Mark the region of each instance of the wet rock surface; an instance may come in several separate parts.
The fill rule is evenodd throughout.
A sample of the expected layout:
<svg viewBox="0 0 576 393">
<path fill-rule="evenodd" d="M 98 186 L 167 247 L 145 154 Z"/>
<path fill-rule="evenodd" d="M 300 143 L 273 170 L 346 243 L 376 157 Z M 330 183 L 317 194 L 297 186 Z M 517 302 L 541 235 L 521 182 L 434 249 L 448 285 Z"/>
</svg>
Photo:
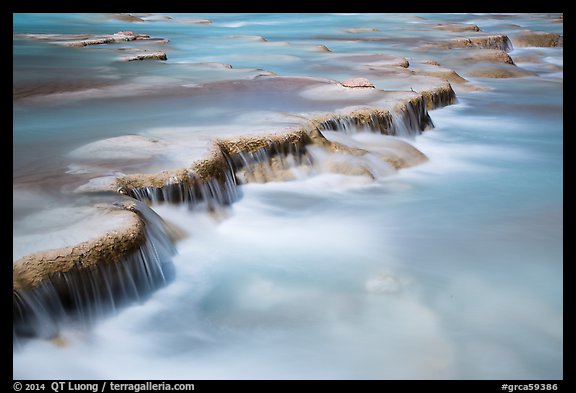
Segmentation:
<svg viewBox="0 0 576 393">
<path fill-rule="evenodd" d="M 480 31 L 480 29 L 477 25 L 473 24 L 453 23 L 449 23 L 451 24 L 438 24 L 434 26 L 432 26 L 436 29 L 449 31 L 456 32 L 476 32 Z"/>
<path fill-rule="evenodd" d="M 77 187 L 77 192 L 116 191 L 129 196 L 161 195 L 165 199 L 172 199 L 171 194 L 176 192 L 176 200 L 181 200 L 185 192 L 189 201 L 215 198 L 218 203 L 231 203 L 236 196 L 227 197 L 212 195 L 218 187 L 235 187 L 234 172 L 244 171 L 244 178 L 261 179 L 264 168 L 274 168 L 280 179 L 290 179 L 287 159 L 294 160 L 296 165 L 306 165 L 308 147 L 320 148 L 332 153 L 360 156 L 373 153 L 367 150 L 351 148 L 341 143 L 328 140 L 321 133 L 343 125 L 365 129 L 374 129 L 383 134 L 418 133 L 433 126 L 427 111 L 456 103 L 456 96 L 449 82 L 464 84 L 466 80 L 453 70 L 437 67 L 438 61 L 430 60 L 427 68 L 418 67 L 411 69 L 409 60 L 404 57 L 382 53 L 334 53 L 324 45 L 312 45 L 313 49 L 332 57 L 346 69 L 369 70 L 371 79 L 359 76 L 339 82 L 319 78 L 262 76 L 252 80 L 223 81 L 196 85 L 186 88 L 181 86 L 153 88 L 149 94 L 201 95 L 208 91 L 230 94 L 245 90 L 261 91 L 298 92 L 306 99 L 312 99 L 320 103 L 337 99 L 341 105 L 364 105 L 363 109 L 341 110 L 337 113 L 314 112 L 297 115 L 303 118 L 289 121 L 289 130 L 275 131 L 273 126 L 268 134 L 237 138 L 217 138 L 212 147 L 190 165 L 182 166 L 187 160 L 174 161 L 176 168 L 151 173 L 111 174 L 93 178 L 82 187 Z M 86 167 L 77 171 L 91 173 L 90 164 L 98 160 L 115 160 L 122 156 L 122 162 L 156 161 L 169 155 L 182 156 L 174 150 L 174 141 L 138 136 L 126 136 L 102 141 L 76 149 L 70 156 Z M 154 39 L 150 35 L 125 30 L 109 35 L 22 34 L 16 38 L 32 39 L 69 46 L 88 46 L 134 42 L 166 43 L 164 39 Z M 372 76 L 379 78 L 409 78 L 411 86 L 407 92 L 390 94 L 376 88 Z M 142 50 L 138 48 L 120 48 L 130 54 L 122 59 L 129 61 L 148 60 L 168 60 L 166 52 Z M 115 18 L 133 22 L 164 21 L 170 23 L 178 22 L 179 18 L 146 14 L 116 14 Z M 469 38 L 463 45 L 476 47 L 502 45 L 506 38 L 490 37 Z M 389 163 L 394 170 L 411 165 L 418 160 L 409 159 L 405 160 L 388 153 L 379 157 Z M 270 43 L 265 37 L 254 35 L 232 35 L 228 37 L 248 43 Z M 379 28 L 347 28 L 346 33 L 379 33 Z M 473 26 L 442 26 L 438 29 L 477 31 Z M 214 64 L 214 69 L 235 70 L 232 65 L 220 63 L 197 63 L 205 65 Z M 342 163 L 334 163 L 332 170 L 344 171 Z M 73 259 L 76 251 L 67 249 L 61 251 Z M 208 25 L 210 21 L 188 21 Z M 35 259 L 45 258 L 36 253 Z M 413 157 L 426 157 L 415 153 Z M 248 162 L 241 161 L 251 156 Z M 358 173 L 367 173 L 363 168 Z M 233 168 L 227 160 L 234 162 Z"/>
<path fill-rule="evenodd" d="M 157 109 L 149 104 L 150 111 L 168 111 L 182 99 L 192 109 L 204 99 L 215 102 L 234 96 L 238 108 L 208 116 L 193 131 L 215 122 L 216 126 L 201 136 L 212 135 L 200 148 L 190 141 L 195 137 L 126 135 L 102 139 L 76 148 L 67 157 L 77 165 L 68 172 L 85 182 L 74 188 L 77 194 L 114 192 L 149 203 L 204 204 L 213 212 L 241 198 L 238 186 L 243 183 L 294 180 L 294 168 L 312 173 L 333 173 L 364 177 L 371 180 L 426 161 L 426 155 L 408 143 L 392 136 L 413 137 L 434 126 L 428 111 L 457 103 L 456 93 L 480 89 L 465 78 L 508 78 L 534 76 L 534 72 L 516 66 L 508 52 L 514 47 L 562 47 L 562 35 L 514 29 L 512 34 L 483 33 L 478 25 L 451 23 L 431 24 L 427 22 L 422 25 L 425 31 L 438 30 L 438 40 L 408 36 L 388 37 L 377 27 L 352 27 L 320 35 L 328 41 L 289 42 L 253 34 L 227 34 L 219 58 L 200 54 L 170 61 L 165 50 L 168 40 L 128 30 L 110 34 L 61 34 L 35 33 L 15 34 L 14 38 L 78 48 L 88 47 L 85 52 L 114 53 L 112 60 L 98 71 L 113 74 L 111 79 L 80 79 L 76 81 L 36 83 L 29 86 L 16 82 L 12 91 L 15 102 L 31 96 L 46 96 L 46 104 L 58 105 L 59 96 L 71 93 L 71 102 L 80 97 L 72 94 L 84 91 L 87 107 L 100 100 L 120 104 L 129 97 L 139 104 L 160 96 L 169 99 L 172 104 Z M 19 291 L 62 279 L 59 274 L 118 262 L 135 252 L 144 244 L 146 221 L 129 208 L 109 213 L 125 218 L 124 223 L 93 238 L 56 248 L 35 251 L 19 257 L 14 263 L 14 288 Z M 202 30 L 211 28 L 212 20 L 152 14 L 112 14 L 113 19 L 134 24 L 140 29 L 148 23 L 157 28 L 167 24 L 191 24 L 186 28 Z M 341 52 L 339 43 L 346 40 L 371 45 L 393 42 L 413 49 L 414 58 L 380 52 L 376 50 Z M 377 133 L 391 138 L 380 146 L 351 144 L 350 140 L 336 136 L 336 130 Z M 267 70 L 243 65 L 278 58 L 275 70 L 281 75 L 285 62 L 302 63 L 302 75 L 282 76 Z M 219 119 L 244 113 L 252 121 L 240 131 L 249 135 L 230 135 L 229 124 Z M 259 48 L 253 58 L 227 56 L 226 44 Z M 142 70 L 142 77 L 137 76 L 122 85 L 115 86 L 115 79 L 127 73 L 126 68 Z M 266 95 L 276 102 L 268 109 L 274 116 L 255 110 L 254 106 L 268 104 L 261 97 Z M 206 73 L 200 79 L 187 79 L 201 72 Z M 221 73 L 209 79 L 207 70 Z M 174 239 L 186 235 L 174 229 Z M 464 71 L 455 71 L 462 65 L 471 66 Z M 301 54 L 306 52 L 314 54 L 309 60 Z M 374 162 L 383 163 L 379 170 L 374 169 Z M 135 116 L 153 116 L 135 111 Z M 57 48 L 75 53 L 77 49 Z M 100 95 L 90 93 L 97 89 Z"/>
<path fill-rule="evenodd" d="M 133 251 L 144 242 L 143 221 L 135 214 L 123 209 L 119 210 L 110 207 L 109 216 L 122 215 L 122 224 L 113 230 L 102 234 L 93 239 L 68 247 L 43 251 L 28 255 L 15 261 L 13 265 L 13 286 L 14 290 L 36 287 L 56 274 L 67 272 L 75 268 L 89 268 L 99 263 L 113 263 L 129 252 Z"/>
<path fill-rule="evenodd" d="M 487 36 L 464 38 L 460 38 L 434 44 L 434 46 L 447 49 L 458 48 L 469 48 L 492 49 L 506 51 L 510 51 L 512 48 L 512 44 L 507 35 L 491 35 Z"/>
<path fill-rule="evenodd" d="M 152 60 L 167 60 L 167 56 L 165 52 L 154 52 L 152 53 L 142 53 L 134 55 L 129 56 L 124 59 L 127 61 L 131 61 Z"/>
<path fill-rule="evenodd" d="M 471 77 L 492 78 L 518 78 L 532 76 L 536 76 L 537 74 L 531 71 L 523 69 L 522 68 L 504 64 L 500 65 L 495 65 L 486 64 L 484 65 L 480 65 L 471 69 L 467 71 L 466 75 Z"/>
<path fill-rule="evenodd" d="M 523 30 L 514 33 L 511 37 L 512 42 L 514 46 L 521 47 L 563 47 L 563 36 L 557 33 L 553 33 L 541 31 Z"/>
<path fill-rule="evenodd" d="M 342 82 L 342 86 L 350 88 L 374 88 L 375 86 L 368 79 L 364 78 L 352 78 L 354 79 L 349 79 Z"/>
<path fill-rule="evenodd" d="M 74 47 L 82 47 L 94 45 L 113 44 L 139 40 L 157 42 L 167 42 L 163 39 L 159 38 L 153 38 L 146 34 L 142 34 L 129 31 L 120 31 L 116 33 L 104 35 L 92 34 L 87 34 L 83 35 L 79 34 L 21 34 L 15 35 L 16 38 L 25 39 L 29 39 L 47 41 L 53 44 Z"/>
</svg>

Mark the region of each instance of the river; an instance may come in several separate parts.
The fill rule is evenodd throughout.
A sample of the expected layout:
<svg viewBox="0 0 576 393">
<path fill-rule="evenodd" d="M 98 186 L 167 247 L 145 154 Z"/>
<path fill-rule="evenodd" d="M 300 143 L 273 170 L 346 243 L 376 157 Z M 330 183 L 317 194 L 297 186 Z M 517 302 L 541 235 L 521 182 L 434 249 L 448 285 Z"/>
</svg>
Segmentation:
<svg viewBox="0 0 576 393">
<path fill-rule="evenodd" d="M 212 134 L 241 135 L 248 129 L 261 129 L 268 115 L 274 124 L 282 124 L 286 113 L 333 111 L 338 104 L 323 98 L 310 103 L 295 98 L 296 93 L 243 89 L 187 94 L 180 90 L 184 85 L 264 78 L 271 74 L 345 80 L 352 66 L 345 67 L 313 48 L 323 44 L 336 55 L 383 53 L 407 57 L 412 65 L 419 59 L 438 59 L 484 90 L 469 92 L 454 85 L 459 102 L 429 112 L 435 128 L 403 139 L 428 156 L 428 162 L 395 171 L 376 167 L 377 178 L 325 172 L 299 174 L 293 180 L 241 184 L 241 197 L 218 214 L 186 206 L 159 204 L 150 206 L 159 216 L 185 230 L 187 237 L 177 243 L 173 281 L 141 301 L 122 308 L 86 327 L 64 325 L 60 334 L 66 344 L 35 338 L 13 349 L 14 379 L 563 379 L 563 48 L 515 47 L 508 53 L 518 66 L 531 74 L 516 78 L 491 78 L 466 75 L 469 64 L 446 57 L 446 49 L 417 50 L 425 39 L 442 39 L 456 33 L 429 28 L 436 23 L 475 23 L 483 32 L 515 33 L 519 28 L 562 33 L 562 23 L 552 23 L 550 15 L 522 14 L 174 14 L 171 19 L 143 17 L 144 22 L 130 24 L 103 14 L 14 14 L 14 33 L 108 34 L 125 29 L 169 39 L 166 62 L 122 62 L 108 48 L 72 48 L 14 38 L 14 86 L 23 89 L 13 108 L 14 250 L 19 257 L 38 247 L 59 246 L 44 232 L 68 214 L 92 205 L 96 199 L 69 192 L 93 177 L 164 169 L 188 161 L 184 151 L 134 153 L 132 159 L 83 158 L 72 153 L 91 143 L 128 134 L 206 142 Z M 377 146 L 391 136 L 326 130 L 327 137 L 344 143 Z M 410 90 L 406 81 L 371 74 L 368 78 L 379 88 Z M 36 229 L 39 240 L 19 241 Z M 193 19 L 209 19 L 212 24 L 191 23 Z M 216 62 L 233 65 L 231 69 L 212 65 Z M 364 26 L 372 30 L 346 32 Z M 318 150 L 315 161 L 325 160 Z"/>
</svg>

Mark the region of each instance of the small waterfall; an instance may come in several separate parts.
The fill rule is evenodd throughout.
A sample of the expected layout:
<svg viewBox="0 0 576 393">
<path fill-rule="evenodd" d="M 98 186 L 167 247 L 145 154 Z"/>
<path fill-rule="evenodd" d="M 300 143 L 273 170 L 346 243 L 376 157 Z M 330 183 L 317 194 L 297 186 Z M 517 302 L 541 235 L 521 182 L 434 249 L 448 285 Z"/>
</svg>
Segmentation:
<svg viewBox="0 0 576 393">
<path fill-rule="evenodd" d="M 278 169 L 286 169 L 291 166 L 299 165 L 306 161 L 307 154 L 305 146 L 311 142 L 310 137 L 302 130 L 296 130 L 284 135 L 276 135 L 257 137 L 244 137 L 234 140 L 222 140 L 216 141 L 214 150 L 209 158 L 197 162 L 193 168 L 184 170 L 176 174 L 171 174 L 159 179 L 155 176 L 140 175 L 128 176 L 119 180 L 119 192 L 144 202 L 154 204 L 164 203 L 179 204 L 186 204 L 191 208 L 199 208 L 206 207 L 210 212 L 229 205 L 241 198 L 240 181 L 237 177 L 237 173 L 244 168 L 252 168 L 256 165 L 270 163 L 273 158 L 280 164 Z M 265 179 L 272 179 L 274 174 L 270 173 Z M 272 168 L 272 165 L 263 165 L 262 168 Z"/>
<path fill-rule="evenodd" d="M 292 170 L 300 166 L 311 167 L 312 162 L 306 146 L 312 142 L 309 136 L 304 132 L 299 130 L 283 137 L 263 138 L 259 140 L 252 138 L 244 138 L 232 142 L 228 141 L 220 141 L 218 144 L 230 167 L 237 174 L 239 183 L 250 182 L 263 182 L 294 179 Z"/>
<path fill-rule="evenodd" d="M 299 166 L 312 167 L 312 160 L 307 150 L 303 153 L 281 153 L 273 152 L 264 148 L 262 148 L 254 152 L 244 153 L 237 153 L 234 166 L 239 183 L 263 183 L 273 181 L 284 181 L 294 179 L 293 171 Z"/>
<path fill-rule="evenodd" d="M 428 113 L 427 109 L 426 98 L 422 96 L 417 96 L 419 97 L 399 103 L 392 111 L 381 111 L 371 110 L 355 112 L 347 116 L 339 116 L 330 118 L 319 123 L 318 128 L 321 131 L 325 130 L 330 131 L 337 131 L 349 134 L 359 132 L 374 132 L 386 135 L 406 137 L 412 137 L 419 134 L 423 131 L 434 127 L 433 123 Z"/>
<path fill-rule="evenodd" d="M 367 111 L 363 112 L 359 112 L 346 116 L 339 116 L 333 117 L 321 122 L 318 126 L 318 130 L 338 131 L 346 134 L 350 134 L 358 132 L 375 132 L 387 135 L 394 135 L 395 130 L 393 124 L 394 122 L 393 117 L 389 111 Z"/>
<path fill-rule="evenodd" d="M 402 101 L 391 110 L 370 108 L 353 112 L 348 115 L 338 115 L 318 120 L 312 120 L 311 127 L 291 130 L 283 134 L 276 134 L 217 140 L 209 158 L 196 162 L 193 168 L 171 173 L 163 173 L 155 175 L 131 175 L 118 179 L 117 184 L 120 193 L 150 204 L 170 203 L 175 204 L 185 204 L 194 209 L 206 207 L 210 212 L 229 205 L 241 198 L 241 189 L 237 186 L 243 182 L 262 182 L 294 179 L 295 168 L 313 168 L 314 160 L 307 147 L 311 145 L 317 145 L 332 151 L 346 151 L 354 155 L 362 155 L 368 152 L 329 142 L 322 134 L 322 131 L 336 131 L 348 134 L 359 132 L 370 132 L 393 136 L 412 137 L 435 126 L 428 113 L 429 107 L 438 107 L 456 102 L 455 94 L 448 82 L 446 85 Z M 430 96 L 434 101 L 428 101 Z"/>
<path fill-rule="evenodd" d="M 403 137 L 412 137 L 426 130 L 434 128 L 434 125 L 428 113 L 427 108 L 426 98 L 422 96 L 418 96 L 418 97 L 397 105 L 394 111 L 391 112 L 393 121 L 392 122 L 393 133 L 391 135 Z"/>
<path fill-rule="evenodd" d="M 126 187 L 122 187 L 118 192 L 132 197 L 138 200 L 153 204 L 167 203 L 174 204 L 186 204 L 191 207 L 205 204 L 211 211 L 220 206 L 227 206 L 237 200 L 241 197 L 240 191 L 237 186 L 237 181 L 234 172 L 228 170 L 223 172 L 221 177 L 203 180 L 194 172 L 188 171 L 182 176 L 170 176 L 164 185 L 160 186 L 145 186 L 132 188 Z"/>
<path fill-rule="evenodd" d="M 513 50 L 513 45 L 511 41 L 507 35 L 496 35 L 487 37 L 487 42 L 486 46 L 490 49 L 497 49 L 509 52 Z"/>
<path fill-rule="evenodd" d="M 15 286 L 13 293 L 13 337 L 16 346 L 27 337 L 56 338 L 63 323 L 88 325 L 128 303 L 145 300 L 147 296 L 170 281 L 174 275 L 171 257 L 175 250 L 166 225 L 147 205 L 164 203 L 185 204 L 192 208 L 205 208 L 211 212 L 230 205 L 242 197 L 239 185 L 243 182 L 262 182 L 293 179 L 297 169 L 303 168 L 306 174 L 325 171 L 347 174 L 364 175 L 374 178 L 408 165 L 400 155 L 376 153 L 328 140 L 321 132 L 328 130 L 346 133 L 369 132 L 395 136 L 412 137 L 433 126 L 428 110 L 429 98 L 424 94 L 401 101 L 391 110 L 366 109 L 343 116 L 336 116 L 312 122 L 308 128 L 294 129 L 282 134 L 242 137 L 235 139 L 217 140 L 208 158 L 197 161 L 192 168 L 150 175 L 130 175 L 117 180 L 118 192 L 129 197 L 130 208 L 126 208 L 127 201 L 119 202 L 118 206 L 136 213 L 144 225 L 139 245 L 128 249 L 114 249 L 114 255 L 101 251 L 95 251 L 97 262 L 88 266 L 82 265 L 82 254 L 72 267 L 53 273 L 33 284 Z M 444 98 L 439 96 L 433 106 L 451 103 L 453 92 L 451 88 Z"/>
<path fill-rule="evenodd" d="M 14 346 L 18 346 L 28 337 L 52 338 L 57 336 L 60 328 L 65 322 L 83 326 L 90 325 L 100 318 L 113 312 L 119 307 L 137 301 L 143 301 L 154 291 L 165 285 L 173 279 L 174 275 L 171 257 L 175 252 L 175 248 L 162 219 L 143 203 L 131 200 L 129 209 L 137 214 L 143 223 L 143 242 L 130 253 L 107 259 L 102 258 L 98 263 L 86 267 L 82 265 L 80 260 L 75 263 L 74 267 L 66 271 L 55 271 L 37 285 L 30 287 L 15 287 L 13 291 L 13 330 Z"/>
<path fill-rule="evenodd" d="M 418 91 L 426 102 L 426 106 L 428 110 L 438 109 L 447 106 L 455 104 L 458 102 L 456 95 L 450 83 L 446 81 L 446 83 L 439 87 L 429 90 Z"/>
</svg>

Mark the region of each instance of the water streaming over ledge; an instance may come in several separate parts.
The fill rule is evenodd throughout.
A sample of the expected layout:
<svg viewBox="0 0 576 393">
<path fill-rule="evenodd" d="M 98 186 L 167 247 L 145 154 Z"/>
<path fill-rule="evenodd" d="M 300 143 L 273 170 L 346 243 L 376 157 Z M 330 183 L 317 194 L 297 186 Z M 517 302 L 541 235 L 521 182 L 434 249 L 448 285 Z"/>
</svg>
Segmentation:
<svg viewBox="0 0 576 393">
<path fill-rule="evenodd" d="M 201 180 L 193 173 L 188 172 L 179 178 L 171 177 L 165 185 L 161 187 L 139 187 L 132 189 L 120 189 L 121 193 L 129 195 L 138 200 L 154 204 L 165 202 L 173 204 L 185 204 L 195 208 L 199 205 L 203 205 L 210 210 L 214 210 L 221 206 L 226 206 L 231 204 L 240 198 L 241 194 L 232 167 L 229 167 L 222 175 L 221 179 L 212 179 L 205 181 Z"/>
<path fill-rule="evenodd" d="M 136 209 L 146 226 L 144 243 L 112 264 L 104 261 L 88 268 L 80 267 L 62 272 L 58 271 L 35 287 L 14 290 L 14 342 L 19 343 L 19 337 L 57 337 L 62 321 L 70 320 L 88 326 L 123 305 L 135 301 L 142 301 L 154 291 L 167 283 L 166 269 L 170 270 L 168 261 L 172 246 L 163 229 L 161 219 L 141 202 Z M 208 179 L 186 169 L 178 175 L 170 176 L 163 186 L 121 187 L 118 192 L 154 206 L 166 202 L 173 204 L 185 204 L 191 209 L 219 210 L 239 200 L 242 194 L 237 175 L 239 171 L 261 165 L 265 173 L 258 178 L 265 181 L 278 179 L 277 170 L 289 171 L 300 166 L 312 168 L 318 160 L 322 161 L 325 156 L 311 155 L 307 148 L 312 142 L 310 132 L 326 144 L 322 131 L 337 131 L 346 134 L 353 132 L 368 132 L 394 136 L 413 137 L 425 130 L 433 128 L 433 123 L 428 113 L 426 97 L 420 97 L 398 104 L 393 111 L 366 110 L 357 114 L 338 116 L 319 122 L 317 128 L 308 132 L 301 130 L 288 139 L 270 142 L 255 150 L 240 143 L 236 145 L 221 141 L 216 143 L 216 161 Z M 379 162 L 371 163 L 368 159 L 359 170 L 374 179 L 383 173 L 389 173 L 394 169 Z M 434 108 L 448 105 L 456 101 L 454 93 L 449 86 L 449 95 L 434 95 Z M 244 182 L 249 181 L 248 177 L 244 176 Z"/>
<path fill-rule="evenodd" d="M 172 204 L 186 204 L 192 208 L 201 205 L 213 211 L 221 206 L 227 206 L 238 200 L 241 196 L 237 174 L 240 170 L 262 164 L 266 173 L 263 178 L 273 179 L 277 177 L 271 162 L 276 159 L 274 167 L 285 170 L 301 166 L 312 167 L 316 164 L 306 148 L 315 142 L 311 138 L 310 133 L 323 143 L 327 143 L 321 131 L 335 131 L 347 134 L 364 132 L 411 138 L 426 130 L 431 130 L 434 126 L 427 109 L 427 102 L 425 96 L 419 99 L 411 100 L 398 105 L 398 109 L 393 111 L 365 110 L 356 114 L 331 117 L 318 123 L 317 127 L 309 131 L 301 130 L 286 133 L 291 136 L 284 140 L 270 140 L 265 136 L 253 138 L 265 145 L 255 150 L 242 142 L 228 142 L 222 141 L 215 144 L 215 151 L 212 161 L 216 161 L 208 179 L 204 179 L 191 170 L 172 176 L 161 186 L 138 186 L 134 187 L 124 186 L 120 188 L 119 192 L 139 200 L 154 204 L 165 202 Z M 436 108 L 455 103 L 455 93 L 450 89 L 451 93 L 446 100 L 436 98 Z"/>
<path fill-rule="evenodd" d="M 335 131 L 346 133 L 361 132 L 374 132 L 389 135 L 403 137 L 413 137 L 426 130 L 432 129 L 435 126 L 427 111 L 426 98 L 419 100 L 415 103 L 411 101 L 398 111 L 369 113 L 368 115 L 363 117 L 357 116 L 340 116 L 323 121 L 318 127 L 320 131 L 324 130 Z M 445 103 L 438 100 L 437 108 L 452 104 L 453 102 Z"/>
<path fill-rule="evenodd" d="M 14 292 L 14 378 L 53 378 L 362 379 L 533 379 L 562 378 L 562 47 L 537 48 L 517 46 L 520 28 L 562 33 L 562 23 L 545 14 L 309 15 L 305 25 L 294 15 L 179 15 L 127 25 L 107 15 L 24 15 L 15 20 L 15 33 L 111 33 L 125 29 L 170 39 L 169 43 L 133 42 L 113 47 L 67 48 L 15 38 L 14 183 L 16 233 L 34 226 L 35 217 L 50 218 L 44 227 L 58 230 L 58 220 L 45 212 L 74 200 L 76 188 L 94 179 L 128 179 L 144 172 L 157 179 L 148 186 L 119 184 L 120 192 L 149 204 L 155 213 L 139 202 L 146 222 L 157 222 L 156 213 L 186 232 L 175 255 L 165 225 L 123 263 L 62 275 L 57 285 L 41 285 L 29 292 Z M 269 122 L 283 129 L 286 112 L 311 119 L 323 113 L 314 125 L 325 138 L 284 144 L 256 143 L 244 151 L 224 141 L 267 131 Z M 470 81 L 453 83 L 459 102 L 453 96 L 424 94 L 428 86 L 409 76 L 410 65 L 431 60 L 452 68 Z M 519 78 L 497 79 L 474 77 L 463 60 L 480 45 L 506 50 L 517 65 L 480 64 L 502 72 L 530 71 Z M 349 117 L 367 105 L 376 108 L 380 90 L 422 93 L 424 105 Z M 196 147 L 192 140 L 213 140 L 219 157 L 203 169 L 185 160 Z M 357 76 L 367 76 L 378 88 L 346 91 L 333 83 Z M 166 50 L 168 61 L 125 63 L 121 56 Z M 96 149 L 71 157 L 68 152 L 110 137 L 104 154 Z M 480 32 L 437 30 L 439 22 L 450 28 L 452 22 L 479 25 Z M 402 67 L 382 66 L 382 51 L 406 58 Z M 333 81 L 267 77 L 272 74 L 329 78 Z M 452 40 L 477 35 L 482 40 L 457 43 Z M 197 18 L 214 19 L 212 24 L 187 24 Z M 115 281 L 112 277 L 122 277 L 120 286 L 95 284 Z M 354 62 L 355 53 L 371 60 Z M 352 54 L 341 63 L 337 55 Z M 49 301 L 57 289 L 59 301 Z"/>
<path fill-rule="evenodd" d="M 69 324 L 88 327 L 103 317 L 109 316 L 129 304 L 136 302 L 143 302 L 156 290 L 166 285 L 174 279 L 174 271 L 172 257 L 176 250 L 162 219 L 143 202 L 131 201 L 133 209 L 144 223 L 143 242 L 136 249 L 114 261 L 106 260 L 89 267 L 76 267 L 64 272 L 55 273 L 35 287 L 15 289 L 13 296 L 13 338 L 15 347 L 21 345 L 25 339 L 30 337 L 53 338 L 58 336 L 62 325 Z"/>
<path fill-rule="evenodd" d="M 35 337 L 52 338 L 58 336 L 61 324 L 68 321 L 89 326 L 99 319 L 134 301 L 143 301 L 154 291 L 167 284 L 173 275 L 170 258 L 175 249 L 162 221 L 146 204 L 157 205 L 165 202 L 176 205 L 183 204 L 194 210 L 217 211 L 239 200 L 242 194 L 237 172 L 256 166 L 261 166 L 265 173 L 259 177 L 265 181 L 278 179 L 277 169 L 288 171 L 303 166 L 311 169 L 318 160 L 321 167 L 327 155 L 310 154 L 307 148 L 313 141 L 307 132 L 299 130 L 292 137 L 264 142 L 265 146 L 254 150 L 240 142 L 219 141 L 215 145 L 215 163 L 208 179 L 203 178 L 191 171 L 185 171 L 177 176 L 171 176 L 162 187 L 153 186 L 129 188 L 121 187 L 118 192 L 140 201 L 132 208 L 144 222 L 145 227 L 143 244 L 114 262 L 104 260 L 94 266 L 73 268 L 63 272 L 56 272 L 33 288 L 16 289 L 14 293 L 14 341 L 19 345 L 21 337 Z M 341 116 L 322 121 L 311 133 L 324 143 L 330 143 L 321 135 L 321 130 L 349 133 L 365 132 L 396 136 L 413 137 L 434 126 L 427 110 L 426 98 L 408 101 L 397 111 L 370 111 L 350 116 Z M 391 168 L 381 169 L 383 164 L 377 160 L 369 164 L 365 171 L 373 179 L 379 178 L 378 173 L 390 173 Z M 245 182 L 250 180 L 244 175 Z"/>
</svg>

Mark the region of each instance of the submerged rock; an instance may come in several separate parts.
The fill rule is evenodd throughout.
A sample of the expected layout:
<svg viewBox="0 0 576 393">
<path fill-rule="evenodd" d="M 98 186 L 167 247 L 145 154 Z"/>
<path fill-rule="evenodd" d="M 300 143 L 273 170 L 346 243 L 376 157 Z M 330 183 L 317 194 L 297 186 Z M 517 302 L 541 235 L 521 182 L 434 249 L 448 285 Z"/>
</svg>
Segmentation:
<svg viewBox="0 0 576 393">
<path fill-rule="evenodd" d="M 153 14 L 151 15 L 142 17 L 142 19 L 146 20 L 147 21 L 162 21 L 173 20 L 173 17 L 166 15 L 157 15 Z"/>
<path fill-rule="evenodd" d="M 372 28 L 349 28 L 344 30 L 345 32 L 350 33 L 354 33 L 371 32 L 380 31 L 380 29 L 371 27 Z"/>
<path fill-rule="evenodd" d="M 536 76 L 537 74 L 531 71 L 520 68 L 520 67 L 504 64 L 497 65 L 497 64 L 489 65 L 491 64 L 485 64 L 469 70 L 466 73 L 467 76 L 475 77 L 490 78 L 514 78 L 532 76 Z"/>
<path fill-rule="evenodd" d="M 450 23 L 446 24 L 438 24 L 434 26 L 432 26 L 436 29 L 455 32 L 459 32 L 472 31 L 476 32 L 480 31 L 480 29 L 477 25 L 473 24 L 457 23 Z"/>
<path fill-rule="evenodd" d="M 464 83 L 469 82 L 461 76 L 454 70 L 448 68 L 440 67 L 438 63 L 433 63 L 432 65 L 429 63 L 420 63 L 423 65 L 418 65 L 410 69 L 414 75 L 423 76 L 430 76 L 438 78 L 449 82 L 456 83 Z"/>
<path fill-rule="evenodd" d="M 70 343 L 68 340 L 61 336 L 57 336 L 53 338 L 50 341 L 52 344 L 58 347 L 66 347 L 70 345 Z"/>
<path fill-rule="evenodd" d="M 410 82 L 413 90 L 425 97 L 428 109 L 429 110 L 437 109 L 457 102 L 457 93 L 486 90 L 488 87 L 476 84 L 474 84 L 452 69 L 438 66 L 430 65 L 426 63 L 414 63 L 414 67 L 411 70 L 414 76 L 411 77 Z"/>
<path fill-rule="evenodd" d="M 360 53 L 351 53 L 342 54 L 336 53 L 332 56 L 339 61 L 343 61 L 349 63 L 353 63 L 373 66 L 392 67 L 396 67 L 409 68 L 409 63 L 405 57 L 379 53 L 368 54 Z"/>
<path fill-rule="evenodd" d="M 144 22 L 144 19 L 141 18 L 128 13 L 114 13 L 110 15 L 115 19 L 120 20 L 126 22 Z"/>
<path fill-rule="evenodd" d="M 342 86 L 352 88 L 373 88 L 375 87 L 368 79 L 359 77 L 361 78 L 354 78 L 341 82 Z"/>
<path fill-rule="evenodd" d="M 315 45 L 314 48 L 314 50 L 322 52 L 333 52 L 327 46 L 323 45 Z"/>
<path fill-rule="evenodd" d="M 249 41 L 262 42 L 267 42 L 269 41 L 265 38 L 261 36 L 257 35 L 229 35 L 225 37 L 227 38 L 236 39 L 240 39 Z"/>
<path fill-rule="evenodd" d="M 210 20 L 208 19 L 177 19 L 178 24 L 179 23 L 192 24 L 198 24 L 203 25 L 210 24 L 214 23 Z"/>
<path fill-rule="evenodd" d="M 441 65 L 438 61 L 430 59 L 427 59 L 420 61 L 421 64 L 425 64 L 437 66 L 441 66 Z"/>
<path fill-rule="evenodd" d="M 369 279 L 365 283 L 365 287 L 368 292 L 376 294 L 390 294 L 399 292 L 402 288 L 401 282 L 392 274 L 387 272 L 383 272 Z"/>
<path fill-rule="evenodd" d="M 133 160 L 137 159 L 142 160 L 149 160 L 155 156 L 165 154 L 169 151 L 169 146 L 165 141 L 155 138 L 138 135 L 125 135 L 116 137 L 98 140 L 80 147 L 68 153 L 68 156 L 76 160 L 89 161 Z"/>
<path fill-rule="evenodd" d="M 84 79 L 57 81 L 40 81 L 36 82 L 14 83 L 13 88 L 13 101 L 15 102 L 20 100 L 29 99 L 33 97 L 44 96 L 55 94 L 60 94 L 88 91 L 114 86 L 117 82 L 115 80 L 107 79 L 94 79 L 82 78 Z"/>
</svg>

